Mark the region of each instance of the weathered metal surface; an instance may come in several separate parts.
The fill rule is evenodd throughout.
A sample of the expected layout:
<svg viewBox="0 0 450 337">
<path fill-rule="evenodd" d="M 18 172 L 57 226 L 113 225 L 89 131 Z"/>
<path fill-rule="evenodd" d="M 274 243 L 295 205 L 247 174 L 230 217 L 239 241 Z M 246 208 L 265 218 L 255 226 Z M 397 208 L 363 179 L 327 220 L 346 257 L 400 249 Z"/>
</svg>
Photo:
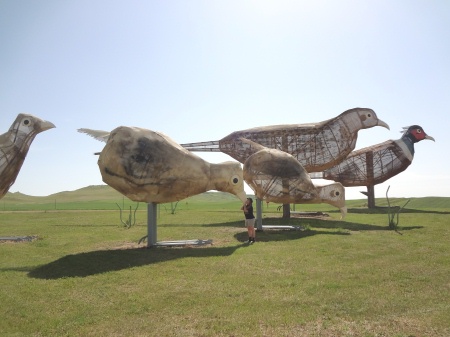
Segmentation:
<svg viewBox="0 0 450 337">
<path fill-rule="evenodd" d="M 209 163 L 185 149 L 170 138 L 162 133 L 140 128 L 120 126 L 111 132 L 106 145 L 99 155 L 98 163 L 103 181 L 134 201 L 160 203 L 176 201 L 211 190 L 216 190 L 233 194 L 244 202 L 246 198 L 244 190 L 242 169 L 240 164 L 235 162 L 226 162 L 218 164 Z"/>
<path fill-rule="evenodd" d="M 244 179 L 253 190 L 257 198 L 269 202 L 288 204 L 292 203 L 296 204 L 313 203 L 327 203 L 339 208 L 343 217 L 346 214 L 345 201 L 345 190 L 341 183 L 335 183 L 324 186 L 315 186 L 312 182 L 308 174 L 301 164 L 291 155 L 285 152 L 274 149 L 263 148 L 248 157 L 244 164 Z"/>
<path fill-rule="evenodd" d="M 427 139 L 435 141 L 433 137 L 427 135 L 421 127 L 417 125 L 413 125 L 405 130 L 400 140 L 389 140 L 382 143 L 367 147 L 354 151 L 343 161 L 337 165 L 323 172 L 322 178 L 339 182 L 346 186 L 371 186 L 379 184 L 383 182 L 405 170 L 412 162 L 414 155 L 414 144 L 422 140 Z"/>
<path fill-rule="evenodd" d="M 242 163 L 252 154 L 252 150 L 248 143 L 243 141 L 244 138 L 268 148 L 277 149 L 293 155 L 308 172 L 318 172 L 332 167 L 345 159 L 355 147 L 359 130 L 379 126 L 389 128 L 387 124 L 379 119 L 373 110 L 365 108 L 355 108 L 346 111 L 332 119 L 317 123 L 265 126 L 234 132 L 218 141 L 183 144 L 181 145 L 191 151 L 220 151 L 229 155 L 233 158 Z"/>
<path fill-rule="evenodd" d="M 6 133 L 0 135 L 0 199 L 8 192 L 9 188 L 13 185 L 18 175 L 29 150 L 31 144 L 38 133 L 42 132 L 55 127 L 55 125 L 49 122 L 28 114 L 19 114 L 16 118 L 14 122 Z"/>
</svg>

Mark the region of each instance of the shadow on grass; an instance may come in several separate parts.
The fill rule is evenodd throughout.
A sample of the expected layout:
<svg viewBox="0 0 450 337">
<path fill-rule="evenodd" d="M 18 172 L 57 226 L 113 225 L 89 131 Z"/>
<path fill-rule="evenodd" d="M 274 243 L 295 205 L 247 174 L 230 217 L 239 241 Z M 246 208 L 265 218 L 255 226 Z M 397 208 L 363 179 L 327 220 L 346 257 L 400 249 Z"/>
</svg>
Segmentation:
<svg viewBox="0 0 450 337">
<path fill-rule="evenodd" d="M 78 277 L 84 277 L 131 268 L 155 264 L 178 259 L 191 257 L 198 258 L 229 256 L 234 253 L 237 249 L 247 246 L 247 234 L 244 227 L 242 226 L 242 232 L 233 235 L 240 243 L 234 246 L 228 247 L 198 247 L 194 248 L 188 247 L 181 248 L 159 247 L 148 249 L 146 247 L 129 249 L 102 250 L 69 255 L 63 257 L 57 260 L 33 269 L 26 268 L 29 277 L 41 279 L 56 279 Z M 258 241 L 263 242 L 293 240 L 320 234 L 335 235 L 349 235 L 348 233 L 325 231 L 309 230 L 299 231 L 271 230 L 258 234 Z M 242 225 L 240 222 L 221 223 L 222 226 L 233 226 Z"/>
<path fill-rule="evenodd" d="M 306 227 L 313 231 L 314 228 L 327 229 L 333 229 L 340 230 L 340 229 L 353 231 L 374 230 L 384 230 L 388 229 L 388 226 L 382 226 L 367 224 L 358 223 L 354 223 L 346 221 L 338 220 L 333 220 L 329 219 L 325 220 L 321 219 L 305 217 L 306 218 L 292 218 L 288 219 L 278 218 L 271 218 L 263 218 L 262 222 L 263 226 L 266 225 L 275 226 L 279 225 L 286 226 L 293 226 Z M 328 234 L 332 234 L 332 232 L 323 232 Z"/>
<path fill-rule="evenodd" d="M 355 223 L 343 221 L 322 221 L 318 219 L 308 219 L 308 225 L 314 228 L 338 229 L 342 229 L 352 231 L 380 231 L 391 230 L 388 225 L 384 226 L 375 225 L 367 224 Z M 419 229 L 423 228 L 423 226 L 399 226 L 398 229 L 401 230 L 408 230 Z"/>
<path fill-rule="evenodd" d="M 268 226 L 292 226 L 313 229 L 313 228 L 358 231 L 378 231 L 391 230 L 388 225 L 384 226 L 368 224 L 348 222 L 349 221 L 326 219 L 326 220 L 310 217 L 306 217 L 302 218 L 292 217 L 288 219 L 284 219 L 281 217 L 263 217 L 262 224 Z M 201 227 L 216 227 L 220 228 L 227 227 L 233 227 L 245 229 L 244 224 L 244 220 L 240 221 L 236 221 L 207 224 L 175 224 L 163 225 L 161 226 L 176 227 L 192 227 L 196 226 Z M 423 226 L 399 226 L 398 230 L 410 230 L 423 228 Z M 330 232 L 326 232 L 314 231 L 318 234 L 334 234 Z M 270 233 L 274 233 L 278 231 L 276 229 L 272 229 L 267 231 Z M 288 230 L 281 230 L 281 232 L 285 232 L 292 233 L 296 231 Z M 243 242 L 247 240 L 239 240 Z"/>
<path fill-rule="evenodd" d="M 269 229 L 271 230 L 257 231 L 256 238 L 257 242 L 267 242 L 286 241 L 300 239 L 317 235 L 350 235 L 349 233 L 341 232 L 337 232 L 314 230 L 309 229 L 307 230 L 287 230 Z M 239 241 L 243 242 L 247 242 L 248 238 L 247 231 L 235 234 L 234 237 Z"/>
<path fill-rule="evenodd" d="M 362 214 L 388 214 L 389 210 L 389 207 L 381 206 L 377 206 L 374 208 L 350 208 L 346 211 L 349 213 Z M 423 210 L 416 209 L 402 208 L 401 213 L 425 213 L 436 214 L 450 214 L 450 212 L 445 211 Z M 392 207 L 391 208 L 391 213 L 397 212 L 398 211 L 400 207 L 398 206 L 394 206 Z M 331 213 L 338 213 L 338 211 L 328 211 Z"/>
<path fill-rule="evenodd" d="M 229 247 L 203 247 L 193 248 L 189 247 L 179 248 L 157 247 L 151 249 L 143 248 L 104 250 L 87 252 L 65 256 L 57 260 L 33 269 L 25 268 L 29 277 L 41 279 L 55 279 L 77 277 L 84 277 L 136 267 L 145 266 L 188 257 L 201 258 L 225 256 L 230 256 L 239 248 L 247 246 L 247 234 L 242 221 L 229 222 L 213 224 L 202 226 L 221 227 L 229 226 L 234 227 L 241 227 L 242 231 L 234 235 L 239 244 Z M 379 226 L 341 221 L 335 221 L 306 218 L 293 218 L 289 219 L 275 218 L 263 218 L 263 225 L 289 225 L 307 228 L 303 230 L 288 230 L 274 229 L 258 231 L 257 242 L 266 242 L 296 240 L 317 235 L 349 235 L 351 234 L 340 230 L 354 231 L 371 230 L 388 230 L 388 226 Z M 419 226 L 415 227 L 401 227 L 401 230 L 423 228 Z"/>
<path fill-rule="evenodd" d="M 151 249 L 143 248 L 127 249 L 103 250 L 88 252 L 65 256 L 57 260 L 38 267 L 32 270 L 28 273 L 29 277 L 41 279 L 57 279 L 71 277 L 83 277 L 131 268 L 154 264 L 177 259 L 190 257 L 201 258 L 207 257 L 228 256 L 232 254 L 235 250 L 243 246 L 243 243 L 232 247 L 225 247 L 185 248 L 181 249 L 177 248 L 164 248 L 160 247 Z"/>
<path fill-rule="evenodd" d="M 356 231 L 372 231 L 391 230 L 388 225 L 383 226 L 368 224 L 356 223 L 340 220 L 334 220 L 328 219 L 326 220 L 308 217 L 302 218 L 294 218 L 284 219 L 280 217 L 263 217 L 262 224 L 270 226 L 289 226 L 306 227 L 310 228 L 310 232 L 314 232 L 317 234 L 336 234 L 336 233 L 316 231 L 312 228 L 330 229 Z M 230 222 L 201 225 L 207 227 L 236 227 L 245 229 L 243 220 L 241 221 L 236 221 Z M 410 227 L 399 226 L 399 229 L 406 230 L 419 229 L 424 227 L 422 226 L 408 226 Z M 295 231 L 285 230 L 281 230 L 280 232 L 296 233 Z M 266 232 L 270 233 L 274 233 L 278 231 L 273 229 Z M 304 236 L 310 236 L 309 234 Z"/>
<path fill-rule="evenodd" d="M 205 223 L 174 223 L 166 224 L 168 223 L 159 224 L 158 222 L 158 228 L 166 227 L 169 228 L 177 228 L 177 227 L 181 228 L 188 227 L 186 228 L 201 227 L 234 227 L 243 226 L 244 221 L 240 221 L 236 221 L 217 223 L 203 224 Z M 147 226 L 147 224 L 144 225 Z"/>
</svg>

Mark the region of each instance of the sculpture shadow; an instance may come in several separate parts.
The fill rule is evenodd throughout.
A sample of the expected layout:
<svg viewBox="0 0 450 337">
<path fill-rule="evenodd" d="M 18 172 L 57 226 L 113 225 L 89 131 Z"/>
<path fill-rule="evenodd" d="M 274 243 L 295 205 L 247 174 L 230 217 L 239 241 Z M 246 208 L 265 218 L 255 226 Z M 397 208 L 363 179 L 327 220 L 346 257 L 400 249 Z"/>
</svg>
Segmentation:
<svg viewBox="0 0 450 337">
<path fill-rule="evenodd" d="M 222 247 L 182 248 L 175 248 L 157 247 L 149 249 L 145 247 L 144 248 L 105 250 L 86 252 L 71 255 L 67 255 L 50 263 L 40 266 L 28 272 L 28 276 L 32 278 L 52 280 L 50 279 L 55 279 L 81 277 L 86 277 L 113 271 L 119 271 L 125 269 L 155 264 L 177 259 L 191 257 L 199 258 L 225 256 L 228 256 L 244 245 L 240 244 L 230 247 Z"/>
<path fill-rule="evenodd" d="M 352 222 L 341 220 L 335 220 L 326 218 L 324 219 L 308 217 L 297 217 L 288 219 L 276 218 L 263 218 L 263 225 L 270 225 L 274 226 L 279 225 L 289 225 L 293 226 L 306 227 L 310 231 L 316 232 L 319 234 L 332 234 L 332 232 L 323 232 L 315 230 L 317 229 L 330 229 L 356 231 L 380 230 L 384 230 L 388 229 L 388 226 L 382 226 Z"/>
<path fill-rule="evenodd" d="M 301 239 L 317 235 L 350 235 L 349 233 L 341 232 L 335 232 L 315 230 L 301 230 L 272 229 L 268 230 L 258 231 L 256 237 L 257 242 L 266 242 L 287 241 Z M 235 239 L 241 242 L 247 242 L 248 239 L 248 235 L 246 231 L 234 235 Z"/>
<path fill-rule="evenodd" d="M 342 221 L 325 221 L 317 219 L 308 219 L 307 222 L 310 227 L 315 228 L 338 229 L 342 229 L 352 231 L 381 231 L 392 230 L 388 225 L 384 226 L 375 225 L 350 222 Z M 399 226 L 398 230 L 405 230 L 420 229 L 424 226 Z"/>
<path fill-rule="evenodd" d="M 263 226 L 294 226 L 304 228 L 305 226 L 316 228 L 358 230 L 356 231 L 365 230 L 385 230 L 389 227 L 383 227 L 342 221 L 326 220 L 317 219 L 309 217 L 301 218 L 292 218 L 286 219 L 274 217 L 268 217 L 262 219 Z M 279 233 L 303 233 L 298 238 L 319 234 L 327 234 L 332 235 L 337 233 L 314 230 L 310 228 L 308 231 L 300 230 L 300 231 L 280 229 L 281 230 L 276 229 L 264 230 L 268 233 L 278 234 Z M 244 226 L 244 221 L 243 221 L 209 224 L 203 226 L 207 227 L 234 227 L 241 228 L 244 232 L 246 229 Z M 240 241 L 246 241 L 247 237 L 245 240 L 237 240 Z"/>
<path fill-rule="evenodd" d="M 389 212 L 393 213 L 397 212 L 400 208 L 399 206 L 393 206 L 389 211 L 389 207 L 379 206 L 374 207 L 376 208 L 349 208 L 346 213 L 363 214 L 388 214 Z M 408 213 L 439 214 L 450 214 L 450 212 L 446 211 L 423 210 L 416 209 L 402 208 L 400 212 L 401 213 Z M 333 212 L 335 211 L 329 211 L 331 212 L 329 213 Z"/>
<path fill-rule="evenodd" d="M 168 227 L 172 228 L 176 228 L 177 227 L 181 228 L 188 227 L 186 228 L 201 227 L 214 227 L 212 228 L 218 227 L 216 228 L 223 227 L 239 227 L 239 226 L 243 227 L 244 223 L 243 219 L 242 221 L 221 222 L 217 223 L 202 224 L 196 223 L 192 223 L 164 224 L 158 224 L 158 228 Z"/>
<path fill-rule="evenodd" d="M 47 264 L 32 269 L 28 267 L 22 270 L 28 272 L 28 277 L 47 280 L 65 278 L 84 277 L 136 267 L 145 266 L 188 257 L 201 258 L 224 256 L 230 256 L 238 249 L 245 246 L 248 238 L 245 227 L 241 221 L 227 222 L 210 224 L 202 226 L 215 227 L 238 227 L 243 230 L 233 236 L 239 242 L 237 245 L 228 247 L 212 247 L 212 246 L 197 248 L 186 247 L 182 248 L 166 247 L 124 249 L 103 250 L 67 255 Z M 339 230 L 355 231 L 374 230 L 389 230 L 388 226 L 380 226 L 342 221 L 325 220 L 310 218 L 292 218 L 288 219 L 276 218 L 263 218 L 263 225 L 286 225 L 297 226 L 305 229 L 299 230 L 271 229 L 257 232 L 257 242 L 266 242 L 296 240 L 317 235 L 352 235 Z M 402 230 L 423 228 L 420 225 L 413 227 L 401 227 Z M 333 228 L 337 231 L 329 231 Z"/>
</svg>

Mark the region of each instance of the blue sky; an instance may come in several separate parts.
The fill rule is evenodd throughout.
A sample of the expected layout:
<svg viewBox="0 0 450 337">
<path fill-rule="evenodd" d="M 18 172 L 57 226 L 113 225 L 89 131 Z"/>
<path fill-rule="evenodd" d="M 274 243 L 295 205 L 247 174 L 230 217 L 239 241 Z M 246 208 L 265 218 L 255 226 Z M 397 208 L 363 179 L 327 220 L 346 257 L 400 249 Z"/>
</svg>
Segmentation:
<svg viewBox="0 0 450 337">
<path fill-rule="evenodd" d="M 407 170 L 375 188 L 376 197 L 384 197 L 388 185 L 390 197 L 450 196 L 450 178 L 448 148 L 450 89 L 450 2 L 445 0 L 309 1 L 232 1 L 175 1 L 102 1 L 0 0 L 0 133 L 6 132 L 19 112 L 26 112 L 52 122 L 58 127 L 37 135 L 15 184 L 9 190 L 37 196 L 103 184 L 94 154 L 105 145 L 75 130 L 82 128 L 111 130 L 120 125 L 137 126 L 163 132 L 179 143 L 218 140 L 234 131 L 264 125 L 319 122 L 333 117 L 350 108 L 365 107 L 374 109 L 378 117 L 390 125 L 391 130 L 379 127 L 360 131 L 356 149 L 400 137 L 402 127 L 418 123 L 436 142 L 426 140 L 416 144 L 415 160 Z M 200 154 L 206 161 L 219 162 L 233 159 L 224 154 Z M 359 188 L 346 188 L 347 199 L 363 198 Z"/>
</svg>

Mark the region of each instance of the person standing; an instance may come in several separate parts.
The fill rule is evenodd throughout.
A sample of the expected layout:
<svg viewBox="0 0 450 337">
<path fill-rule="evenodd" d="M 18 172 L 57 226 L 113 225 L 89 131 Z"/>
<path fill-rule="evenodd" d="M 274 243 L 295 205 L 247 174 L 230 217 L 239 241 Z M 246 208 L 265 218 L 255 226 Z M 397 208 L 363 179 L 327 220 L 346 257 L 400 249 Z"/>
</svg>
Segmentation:
<svg viewBox="0 0 450 337">
<path fill-rule="evenodd" d="M 248 243 L 254 243 L 255 241 L 255 229 L 254 225 L 256 220 L 254 215 L 253 212 L 253 208 L 252 204 L 253 202 L 252 198 L 247 198 L 247 199 L 244 204 L 241 208 L 241 210 L 243 210 L 245 218 L 245 225 L 247 228 L 249 239 L 248 238 Z"/>
</svg>

